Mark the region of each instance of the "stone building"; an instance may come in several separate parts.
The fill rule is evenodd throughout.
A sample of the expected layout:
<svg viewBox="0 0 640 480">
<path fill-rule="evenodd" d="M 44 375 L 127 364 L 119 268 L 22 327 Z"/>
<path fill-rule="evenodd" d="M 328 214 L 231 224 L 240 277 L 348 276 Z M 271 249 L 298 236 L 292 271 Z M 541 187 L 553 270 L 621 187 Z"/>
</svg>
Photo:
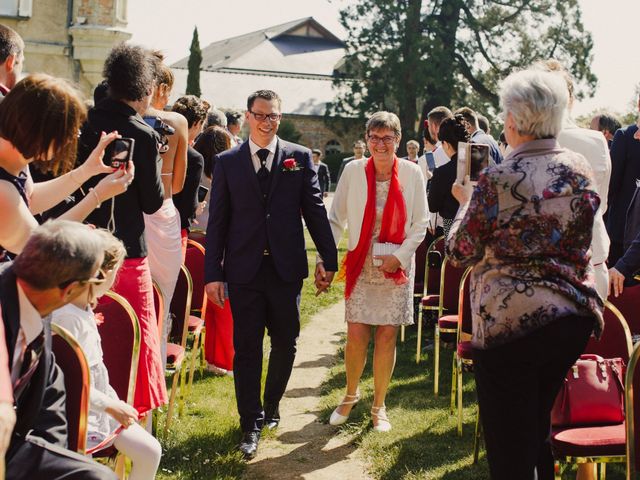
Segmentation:
<svg viewBox="0 0 640 480">
<path fill-rule="evenodd" d="M 360 121 L 351 119 L 325 119 L 326 104 L 334 99 L 336 94 L 333 84 L 333 76 L 345 53 L 345 43 L 312 18 L 308 17 L 213 43 L 202 49 L 203 60 L 201 65 L 200 82 L 202 97 L 221 109 L 246 110 L 246 99 L 251 92 L 260 89 L 270 89 L 279 93 L 283 100 L 283 121 L 290 120 L 301 135 L 299 142 L 310 148 L 318 148 L 327 153 L 350 152 L 353 142 L 362 135 L 363 126 Z M 173 92 L 174 99 L 185 93 L 188 69 L 188 56 L 172 65 L 176 80 Z"/>
<path fill-rule="evenodd" d="M 95 86 L 102 80 L 102 69 L 104 60 L 114 45 L 129 39 L 131 35 L 125 30 L 127 25 L 127 0 L 0 0 L 0 22 L 11 27 L 21 35 L 25 42 L 25 73 L 45 72 L 55 76 L 71 79 L 78 83 L 86 95 L 90 94 Z"/>
</svg>

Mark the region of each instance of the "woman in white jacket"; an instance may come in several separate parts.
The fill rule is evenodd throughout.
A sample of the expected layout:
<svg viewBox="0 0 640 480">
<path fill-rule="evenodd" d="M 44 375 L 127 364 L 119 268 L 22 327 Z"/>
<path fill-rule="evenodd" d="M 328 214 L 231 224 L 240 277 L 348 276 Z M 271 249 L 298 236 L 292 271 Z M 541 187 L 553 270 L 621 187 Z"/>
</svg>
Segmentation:
<svg viewBox="0 0 640 480">
<path fill-rule="evenodd" d="M 427 226 L 427 211 L 424 179 L 419 167 L 411 162 L 399 160 L 395 154 L 401 138 L 400 121 L 394 113 L 378 112 L 371 116 L 366 125 L 366 136 L 371 158 L 351 161 L 346 167 L 338 183 L 329 217 L 337 245 L 347 225 L 349 230 L 348 252 L 340 272 L 346 279 L 346 303 L 347 339 L 345 351 L 347 390 L 344 399 L 331 415 L 330 424 L 335 425 L 345 423 L 352 408 L 360 398 L 358 384 L 364 368 L 370 339 L 374 337 L 373 373 L 374 377 L 374 397 L 371 411 L 374 431 L 387 431 L 392 428 L 385 411 L 385 398 L 395 362 L 395 349 L 398 326 L 413 324 L 414 252 L 424 238 Z"/>
</svg>

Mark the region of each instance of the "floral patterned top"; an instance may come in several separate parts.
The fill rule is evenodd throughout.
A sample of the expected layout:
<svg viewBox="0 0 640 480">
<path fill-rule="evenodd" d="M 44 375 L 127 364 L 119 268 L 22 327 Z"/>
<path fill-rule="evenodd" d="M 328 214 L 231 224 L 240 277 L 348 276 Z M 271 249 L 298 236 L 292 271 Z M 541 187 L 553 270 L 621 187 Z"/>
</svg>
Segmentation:
<svg viewBox="0 0 640 480">
<path fill-rule="evenodd" d="M 576 314 L 594 318 L 594 328 L 597 335 L 601 332 L 603 304 L 595 289 L 594 273 L 589 263 L 593 219 L 600 202 L 594 187 L 591 169 L 582 155 L 561 148 L 555 139 L 533 140 L 518 147 L 499 165 L 488 167 L 480 177 L 469 204 L 459 209 L 447 243 L 447 253 L 457 266 L 473 266 L 470 289 L 473 318 L 473 332 L 472 343 L 475 348 L 487 349 L 513 341 L 564 316 Z"/>
</svg>

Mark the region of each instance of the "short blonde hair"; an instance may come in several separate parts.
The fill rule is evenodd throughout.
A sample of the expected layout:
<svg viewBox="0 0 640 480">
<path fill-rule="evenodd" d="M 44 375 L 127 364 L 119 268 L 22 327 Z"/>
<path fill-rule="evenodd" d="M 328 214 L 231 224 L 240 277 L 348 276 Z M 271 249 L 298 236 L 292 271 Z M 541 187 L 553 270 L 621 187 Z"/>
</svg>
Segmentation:
<svg viewBox="0 0 640 480">
<path fill-rule="evenodd" d="M 368 136 L 371 130 L 389 129 L 393 131 L 395 136 L 399 139 L 401 136 L 401 124 L 398 116 L 391 112 L 383 111 L 378 111 L 369 118 L 366 124 L 366 136 Z"/>
<path fill-rule="evenodd" d="M 413 145 L 418 148 L 420 148 L 420 144 L 415 140 L 410 140 L 406 142 L 406 146 Z"/>
<path fill-rule="evenodd" d="M 99 235 L 103 245 L 104 253 L 104 258 L 101 267 L 102 270 L 106 272 L 119 268 L 126 258 L 126 250 L 124 244 L 110 232 L 104 229 L 97 229 L 96 232 Z"/>
</svg>

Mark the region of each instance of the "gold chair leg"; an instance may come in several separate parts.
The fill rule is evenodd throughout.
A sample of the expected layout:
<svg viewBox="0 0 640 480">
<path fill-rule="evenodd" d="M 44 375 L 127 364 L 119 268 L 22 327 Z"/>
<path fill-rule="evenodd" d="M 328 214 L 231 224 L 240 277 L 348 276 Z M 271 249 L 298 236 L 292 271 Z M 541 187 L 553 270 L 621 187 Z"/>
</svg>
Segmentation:
<svg viewBox="0 0 640 480">
<path fill-rule="evenodd" d="M 186 386 L 187 368 L 187 364 L 186 359 L 184 359 L 181 366 L 180 375 L 180 388 L 178 396 L 178 416 L 182 417 L 184 412 L 185 396 Z"/>
<path fill-rule="evenodd" d="M 479 458 L 479 454 L 481 438 L 481 431 L 480 414 L 479 407 L 478 407 L 476 419 L 475 431 L 474 440 L 473 464 L 477 464 Z"/>
<path fill-rule="evenodd" d="M 606 480 L 606 463 L 600 463 L 599 466 L 599 480 Z"/>
<path fill-rule="evenodd" d="M 439 328 L 436 322 L 435 328 L 434 339 L 434 395 L 438 397 L 439 387 L 439 365 L 440 343 L 440 337 Z"/>
<path fill-rule="evenodd" d="M 403 344 L 405 341 L 405 326 L 403 325 L 401 325 L 400 332 L 400 339 Z"/>
<path fill-rule="evenodd" d="M 457 375 L 458 373 L 456 367 L 456 354 L 455 351 L 453 355 L 452 368 L 451 388 L 450 409 L 450 415 L 453 415 L 455 413 L 457 393 Z"/>
<path fill-rule="evenodd" d="M 417 327 L 417 336 L 416 357 L 416 364 L 420 363 L 421 344 L 422 336 L 422 322 L 421 315 L 419 315 L 419 317 Z"/>
<path fill-rule="evenodd" d="M 196 366 L 196 360 L 199 356 L 200 340 L 201 335 L 194 335 L 194 340 L 191 355 L 191 363 L 189 373 L 189 378 L 187 386 L 187 391 L 186 395 L 188 399 L 191 394 L 192 385 Z"/>
<path fill-rule="evenodd" d="M 205 345 L 206 343 L 206 328 L 203 328 L 201 332 L 201 337 L 200 344 L 201 342 L 200 357 L 200 368 L 199 366 L 200 374 L 201 379 L 206 368 Z"/>
<path fill-rule="evenodd" d="M 172 420 L 173 413 L 175 401 L 176 391 L 178 387 L 178 381 L 180 370 L 176 367 L 173 377 L 168 409 L 165 424 L 164 434 L 165 438 L 168 433 Z"/>
<path fill-rule="evenodd" d="M 462 360 L 458 358 L 456 367 L 457 373 L 456 372 L 457 382 L 457 391 L 458 415 L 458 435 L 462 437 L 463 410 L 462 397 L 463 392 L 462 391 L 462 377 L 463 373 L 462 366 Z"/>
</svg>

